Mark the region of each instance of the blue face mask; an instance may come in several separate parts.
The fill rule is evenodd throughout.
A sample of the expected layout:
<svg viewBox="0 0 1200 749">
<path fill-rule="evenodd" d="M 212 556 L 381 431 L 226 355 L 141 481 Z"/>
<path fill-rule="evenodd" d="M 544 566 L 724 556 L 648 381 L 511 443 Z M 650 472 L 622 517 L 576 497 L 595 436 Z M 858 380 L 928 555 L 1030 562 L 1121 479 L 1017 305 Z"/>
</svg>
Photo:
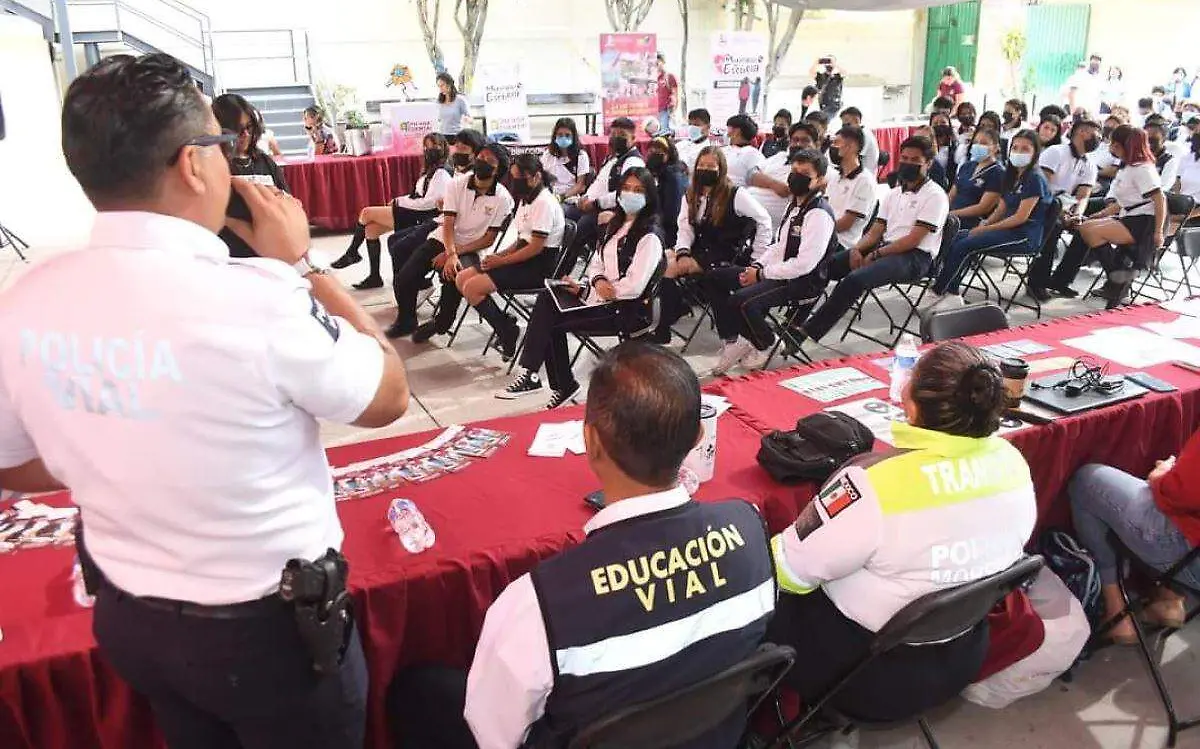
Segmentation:
<svg viewBox="0 0 1200 749">
<path fill-rule="evenodd" d="M 1020 169 L 1028 166 L 1032 163 L 1033 155 L 1029 153 L 1019 153 L 1013 152 L 1009 154 L 1009 163 Z"/>
<path fill-rule="evenodd" d="M 688 136 L 691 141 L 699 141 L 704 137 L 701 128 L 695 125 L 689 125 L 688 130 Z"/>
<path fill-rule="evenodd" d="M 632 192 L 622 192 L 618 197 L 618 203 L 627 216 L 631 216 L 635 215 L 645 208 L 646 202 L 646 197 L 644 194 Z"/>
<path fill-rule="evenodd" d="M 982 144 L 977 143 L 970 146 L 970 156 L 971 160 L 978 162 L 983 160 L 989 156 L 990 151 L 988 147 Z"/>
<path fill-rule="evenodd" d="M 573 144 L 574 140 L 571 136 L 567 135 L 555 137 L 555 144 L 561 149 L 567 149 Z"/>
</svg>

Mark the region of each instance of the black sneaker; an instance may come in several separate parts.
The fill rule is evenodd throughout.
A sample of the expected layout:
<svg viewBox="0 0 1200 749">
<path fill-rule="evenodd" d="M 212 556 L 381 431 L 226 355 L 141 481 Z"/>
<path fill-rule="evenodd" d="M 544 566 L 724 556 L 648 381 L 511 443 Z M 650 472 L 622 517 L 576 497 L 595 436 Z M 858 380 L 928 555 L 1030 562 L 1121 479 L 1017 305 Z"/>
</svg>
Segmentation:
<svg viewBox="0 0 1200 749">
<path fill-rule="evenodd" d="M 504 389 L 495 394 L 496 399 L 513 400 L 541 391 L 542 385 L 536 372 L 525 371 L 516 376 L 512 382 Z"/>
<path fill-rule="evenodd" d="M 383 279 L 379 276 L 369 276 L 360 282 L 352 285 L 357 290 L 369 290 L 383 287 Z"/>
<path fill-rule="evenodd" d="M 436 319 L 420 324 L 413 333 L 412 338 L 413 343 L 424 343 L 430 340 L 433 336 L 444 334 L 449 332 L 449 327 L 443 328 Z"/>
<path fill-rule="evenodd" d="M 648 342 L 663 346 L 670 344 L 672 339 L 671 328 L 657 328 L 645 338 Z"/>
<path fill-rule="evenodd" d="M 510 361 L 515 357 L 520 335 L 520 330 L 515 317 L 508 316 L 509 324 L 501 331 L 497 331 L 497 347 L 500 353 L 502 361 L 506 363 Z"/>
<path fill-rule="evenodd" d="M 404 337 L 413 333 L 417 326 L 414 320 L 402 320 L 398 319 L 384 331 L 385 336 L 390 339 Z"/>
<path fill-rule="evenodd" d="M 553 410 L 569 403 L 573 403 L 580 390 L 580 386 L 576 383 L 564 389 L 553 391 L 552 396 L 545 410 Z"/>
<path fill-rule="evenodd" d="M 1051 294 L 1046 288 L 1030 286 L 1027 290 L 1028 295 L 1040 303 L 1044 303 L 1049 302 L 1052 298 Z"/>
<path fill-rule="evenodd" d="M 1053 287 L 1049 290 L 1054 294 L 1061 297 L 1071 299 L 1079 297 L 1079 292 L 1067 285 L 1064 285 L 1060 287 Z"/>
<path fill-rule="evenodd" d="M 357 250 L 349 250 L 330 265 L 335 269 L 342 269 L 353 265 L 361 261 L 362 257 Z"/>
</svg>

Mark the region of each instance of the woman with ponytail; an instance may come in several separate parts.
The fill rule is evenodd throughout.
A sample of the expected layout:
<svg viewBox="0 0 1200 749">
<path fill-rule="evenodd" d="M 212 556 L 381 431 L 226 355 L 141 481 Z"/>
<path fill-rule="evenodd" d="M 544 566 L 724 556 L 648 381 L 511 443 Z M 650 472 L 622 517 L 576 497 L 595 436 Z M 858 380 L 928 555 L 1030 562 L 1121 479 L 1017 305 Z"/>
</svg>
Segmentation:
<svg viewBox="0 0 1200 749">
<path fill-rule="evenodd" d="M 1028 467 L 1020 452 L 996 435 L 1005 406 L 1004 382 L 996 366 L 978 348 L 951 341 L 926 352 L 919 361 L 901 397 L 905 420 L 892 423 L 893 449 L 859 456 L 833 475 L 793 525 L 771 541 L 781 594 L 765 640 L 794 647 L 805 668 L 793 670 L 784 678 L 807 705 L 822 697 L 824 691 L 870 652 L 875 634 L 900 610 L 921 596 L 1003 571 L 1022 558 L 1036 519 L 1036 501 Z M 878 657 L 831 700 L 830 708 L 863 720 L 887 722 L 911 717 L 950 700 L 977 676 L 988 647 L 988 627 L 983 623 L 945 642 L 917 647 L 903 645 Z"/>
</svg>

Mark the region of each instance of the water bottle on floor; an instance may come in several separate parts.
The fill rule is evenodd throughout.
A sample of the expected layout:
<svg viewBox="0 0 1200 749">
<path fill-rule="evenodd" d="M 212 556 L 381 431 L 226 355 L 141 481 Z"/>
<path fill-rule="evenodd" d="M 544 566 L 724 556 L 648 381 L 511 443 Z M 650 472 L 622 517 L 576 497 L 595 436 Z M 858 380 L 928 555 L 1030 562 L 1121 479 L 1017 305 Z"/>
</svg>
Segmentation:
<svg viewBox="0 0 1200 749">
<path fill-rule="evenodd" d="M 388 520 L 392 528 L 398 536 L 405 549 L 411 553 L 419 553 L 432 546 L 435 541 L 435 533 L 412 500 L 396 498 L 391 502 L 388 512 Z"/>
<path fill-rule="evenodd" d="M 920 355 L 915 337 L 911 334 L 905 332 L 895 350 L 891 370 L 890 391 L 889 391 L 891 402 L 900 403 L 902 399 L 902 393 L 910 378 Z"/>
</svg>

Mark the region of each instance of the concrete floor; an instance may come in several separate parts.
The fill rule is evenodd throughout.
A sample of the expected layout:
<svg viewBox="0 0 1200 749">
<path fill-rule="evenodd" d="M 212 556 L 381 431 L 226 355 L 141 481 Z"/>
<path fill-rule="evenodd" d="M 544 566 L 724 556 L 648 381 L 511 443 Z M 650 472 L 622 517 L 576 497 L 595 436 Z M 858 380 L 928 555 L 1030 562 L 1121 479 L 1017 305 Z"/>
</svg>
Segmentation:
<svg viewBox="0 0 1200 749">
<path fill-rule="evenodd" d="M 1135 649 L 1109 649 L 1078 669 L 1072 684 L 1057 682 L 1046 691 L 999 712 L 959 702 L 932 715 L 932 725 L 943 747 L 1020 747 L 1024 749 L 1158 749 L 1166 743 L 1165 714 Z M 375 431 L 325 424 L 322 435 L 329 445 L 432 429 L 446 425 L 535 410 L 542 406 L 536 397 L 515 401 L 498 401 L 492 394 L 507 383 L 506 368 L 494 352 L 479 357 L 488 330 L 471 314 L 453 348 L 444 348 L 445 337 L 421 346 L 402 340 L 395 343 L 407 366 L 414 397 L 410 413 L 392 426 Z M 1195 627 L 1172 640 L 1167 649 L 1165 672 L 1182 714 L 1200 713 L 1200 670 L 1196 665 L 1200 634 Z M 853 337 L 839 343 L 840 326 L 824 345 L 808 344 L 805 348 L 814 360 L 882 350 L 879 345 Z M 923 746 L 915 727 L 860 736 L 859 747 L 895 749 Z M 685 356 L 699 372 L 707 372 L 715 362 L 720 342 L 706 326 Z M 381 324 L 389 324 L 393 315 L 389 289 L 355 293 Z M 18 281 L 27 267 L 7 248 L 0 248 L 0 290 Z M 1100 309 L 1102 302 L 1056 300 L 1045 306 L 1046 317 L 1057 317 Z M 343 235 L 316 236 L 313 246 L 330 261 L 341 254 L 348 239 Z M 881 331 L 886 325 L 883 315 L 873 307 L 865 317 L 865 327 Z M 361 279 L 366 273 L 366 262 L 338 273 L 347 284 Z M 1014 326 L 1034 321 L 1033 312 L 1014 307 L 1011 316 Z M 1178 746 L 1200 749 L 1200 731 L 1181 736 Z M 39 247 L 30 254 L 34 262 L 53 251 Z M 579 373 L 585 375 L 591 364 L 586 354 L 581 361 Z M 889 309 L 900 311 L 900 300 L 884 298 Z M 1083 289 L 1092 277 L 1084 274 L 1075 286 Z M 384 254 L 384 276 L 389 275 L 388 258 Z"/>
</svg>

